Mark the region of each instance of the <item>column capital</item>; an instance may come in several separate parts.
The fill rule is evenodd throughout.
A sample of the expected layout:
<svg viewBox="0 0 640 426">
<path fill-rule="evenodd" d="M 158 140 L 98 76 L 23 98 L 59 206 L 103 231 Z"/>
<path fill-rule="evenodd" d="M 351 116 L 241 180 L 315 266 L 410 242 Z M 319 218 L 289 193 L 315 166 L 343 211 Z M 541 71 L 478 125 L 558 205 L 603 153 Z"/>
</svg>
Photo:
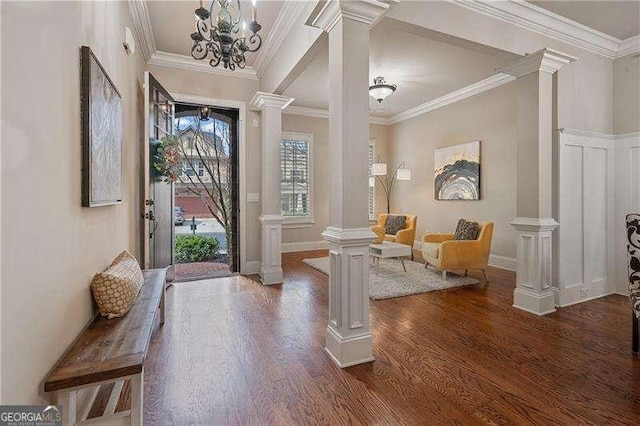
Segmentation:
<svg viewBox="0 0 640 426">
<path fill-rule="evenodd" d="M 546 232 L 555 230 L 559 225 L 553 218 L 534 218 L 518 217 L 513 220 L 510 223 L 516 230 L 526 232 Z"/>
<path fill-rule="evenodd" d="M 504 67 L 499 71 L 517 77 L 521 77 L 534 72 L 543 72 L 553 74 L 565 65 L 578 60 L 578 58 L 572 56 L 564 53 L 547 48 L 534 53 L 528 54 L 522 58 Z"/>
<path fill-rule="evenodd" d="M 398 0 L 381 1 L 377 0 L 321 0 L 318 5 L 312 12 L 307 21 L 306 24 L 323 30 L 329 32 L 341 18 L 345 18 L 370 25 L 378 19 L 389 7 L 389 3 L 397 3 Z"/>
<path fill-rule="evenodd" d="M 268 107 L 283 109 L 287 107 L 290 103 L 294 101 L 294 98 L 292 98 L 280 95 L 263 92 L 258 91 L 253 97 L 250 102 L 251 108 L 258 110 L 262 110 Z"/>
</svg>

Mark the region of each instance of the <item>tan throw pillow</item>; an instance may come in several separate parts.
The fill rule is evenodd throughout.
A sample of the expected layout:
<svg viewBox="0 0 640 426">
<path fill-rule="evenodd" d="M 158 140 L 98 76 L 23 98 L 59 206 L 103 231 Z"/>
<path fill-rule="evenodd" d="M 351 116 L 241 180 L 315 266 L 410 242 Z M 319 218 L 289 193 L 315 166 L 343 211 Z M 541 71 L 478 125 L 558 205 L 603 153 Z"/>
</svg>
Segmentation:
<svg viewBox="0 0 640 426">
<path fill-rule="evenodd" d="M 131 309 L 140 290 L 144 282 L 143 275 L 137 260 L 128 251 L 124 251 L 117 256 L 109 267 L 103 272 L 96 274 L 93 278 L 91 284 L 92 293 L 97 304 L 101 315 L 110 319 L 123 316 Z"/>
</svg>

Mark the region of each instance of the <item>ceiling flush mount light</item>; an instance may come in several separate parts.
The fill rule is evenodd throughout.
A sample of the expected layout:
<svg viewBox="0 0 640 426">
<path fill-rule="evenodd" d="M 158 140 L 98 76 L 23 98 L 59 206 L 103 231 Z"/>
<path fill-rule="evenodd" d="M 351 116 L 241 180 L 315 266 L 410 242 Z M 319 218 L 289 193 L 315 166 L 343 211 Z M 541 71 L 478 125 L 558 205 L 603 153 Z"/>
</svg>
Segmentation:
<svg viewBox="0 0 640 426">
<path fill-rule="evenodd" d="M 369 87 L 369 93 L 371 97 L 379 103 L 380 103 L 390 95 L 396 90 L 397 86 L 392 84 L 387 84 L 384 77 L 377 77 L 373 79 L 374 84 Z"/>
<path fill-rule="evenodd" d="M 199 8 L 195 10 L 197 31 L 191 34 L 193 45 L 190 53 L 194 59 L 203 60 L 210 56 L 209 63 L 212 67 L 217 67 L 222 61 L 223 67 L 234 71 L 236 67 L 243 69 L 246 65 L 245 52 L 255 52 L 260 49 L 262 42 L 261 37 L 258 33 L 262 27 L 257 21 L 256 0 L 252 0 L 251 22 L 247 25 L 242 19 L 240 0 L 213 0 L 208 10 L 203 7 L 203 0 L 201 0 Z"/>
</svg>

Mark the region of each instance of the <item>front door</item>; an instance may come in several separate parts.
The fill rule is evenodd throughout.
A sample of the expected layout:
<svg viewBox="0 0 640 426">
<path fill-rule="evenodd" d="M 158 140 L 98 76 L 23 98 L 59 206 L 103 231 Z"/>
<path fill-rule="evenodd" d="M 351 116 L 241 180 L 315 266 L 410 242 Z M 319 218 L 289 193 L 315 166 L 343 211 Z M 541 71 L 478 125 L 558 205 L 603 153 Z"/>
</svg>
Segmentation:
<svg viewBox="0 0 640 426">
<path fill-rule="evenodd" d="M 149 72 L 145 72 L 145 134 L 143 155 L 142 204 L 142 242 L 143 262 L 146 269 L 165 268 L 173 264 L 174 254 L 174 215 L 173 184 L 165 182 L 154 167 L 156 151 L 164 138 L 173 134 L 174 110 L 174 100 L 170 95 Z"/>
</svg>

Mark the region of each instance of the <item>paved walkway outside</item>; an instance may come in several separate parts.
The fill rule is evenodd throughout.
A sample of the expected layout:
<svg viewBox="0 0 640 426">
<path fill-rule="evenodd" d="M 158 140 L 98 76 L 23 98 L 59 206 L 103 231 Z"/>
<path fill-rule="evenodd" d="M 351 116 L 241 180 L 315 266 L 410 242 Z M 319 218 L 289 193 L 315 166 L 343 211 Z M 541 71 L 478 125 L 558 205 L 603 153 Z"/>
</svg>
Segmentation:
<svg viewBox="0 0 640 426">
<path fill-rule="evenodd" d="M 193 263 L 183 263 L 174 265 L 175 277 L 175 281 L 188 281 L 197 279 L 221 277 L 229 274 L 230 270 L 229 265 L 223 263 L 207 262 L 195 262 Z"/>
</svg>

